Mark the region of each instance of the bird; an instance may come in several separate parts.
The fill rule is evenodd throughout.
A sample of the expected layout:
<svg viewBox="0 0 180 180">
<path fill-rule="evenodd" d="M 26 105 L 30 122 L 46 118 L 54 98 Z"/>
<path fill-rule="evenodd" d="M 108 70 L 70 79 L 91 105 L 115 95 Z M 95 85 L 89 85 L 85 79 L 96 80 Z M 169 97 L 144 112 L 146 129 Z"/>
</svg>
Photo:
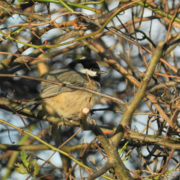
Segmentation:
<svg viewBox="0 0 180 180">
<path fill-rule="evenodd" d="M 90 92 L 78 88 L 74 89 L 69 87 L 68 84 L 71 85 L 96 91 L 100 91 L 100 78 L 101 72 L 99 66 L 96 61 L 89 58 L 79 60 L 75 60 L 70 63 L 64 68 L 53 70 L 47 73 L 44 77 L 46 80 L 53 81 L 57 82 L 58 84 L 48 82 L 44 81 L 41 84 L 41 97 L 43 106 L 47 113 L 51 115 L 57 116 L 63 119 L 68 120 L 78 120 L 80 117 L 84 108 L 91 109 L 95 105 L 98 100 L 98 96 Z"/>
<path fill-rule="evenodd" d="M 100 87 L 101 72 L 99 66 L 96 61 L 89 58 L 86 58 L 81 60 L 75 60 L 70 63 L 65 67 L 60 69 L 53 70 L 48 72 L 43 76 L 48 81 L 41 81 L 41 91 L 40 95 L 42 102 L 42 106 L 49 115 L 55 116 L 61 118 L 60 122 L 64 122 L 62 123 L 65 124 L 65 120 L 80 121 L 82 116 L 83 109 L 91 109 L 98 101 L 99 97 L 91 92 L 84 90 L 87 89 L 95 91 L 100 91 Z M 51 129 L 52 137 L 54 140 L 56 147 L 60 147 L 68 138 L 72 136 L 74 132 L 74 128 L 72 127 L 63 126 L 58 124 L 52 124 Z M 68 158 L 61 154 L 61 159 L 63 164 L 62 167 L 65 175 L 68 172 L 71 166 L 71 162 L 69 158 Z M 70 87 L 67 85 L 72 85 L 78 87 L 75 89 Z M 49 83 L 52 81 L 58 83 Z"/>
</svg>

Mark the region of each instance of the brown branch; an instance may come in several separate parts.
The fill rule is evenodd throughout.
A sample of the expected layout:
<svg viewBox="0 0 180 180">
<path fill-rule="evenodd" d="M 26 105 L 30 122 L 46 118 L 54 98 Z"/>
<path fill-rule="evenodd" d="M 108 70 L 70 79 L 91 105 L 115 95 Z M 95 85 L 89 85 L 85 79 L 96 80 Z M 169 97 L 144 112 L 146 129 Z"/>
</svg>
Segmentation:
<svg viewBox="0 0 180 180">
<path fill-rule="evenodd" d="M 164 147 L 171 149 L 179 150 L 180 148 L 180 142 L 178 138 L 169 137 L 161 136 L 151 135 L 147 135 L 133 131 L 129 131 L 124 134 L 124 138 L 127 138 L 128 140 L 132 139 L 131 140 L 135 139 L 133 140 L 138 140 L 143 143 L 152 143 L 157 144 Z"/>
</svg>

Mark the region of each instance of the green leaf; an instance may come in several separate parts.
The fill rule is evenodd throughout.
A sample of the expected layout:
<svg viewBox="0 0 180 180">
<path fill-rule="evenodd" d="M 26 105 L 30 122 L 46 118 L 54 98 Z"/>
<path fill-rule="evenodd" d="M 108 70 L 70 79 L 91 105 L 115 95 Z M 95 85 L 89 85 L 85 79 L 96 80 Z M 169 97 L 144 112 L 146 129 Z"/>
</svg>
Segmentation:
<svg viewBox="0 0 180 180">
<path fill-rule="evenodd" d="M 25 167 L 28 167 L 29 165 L 29 160 L 27 155 L 24 150 L 23 152 L 22 150 L 21 155 L 21 159 Z"/>
<path fill-rule="evenodd" d="M 18 173 L 23 174 L 28 174 L 27 168 L 22 164 L 18 163 L 17 163 L 14 165 L 18 167 L 15 169 Z"/>
<path fill-rule="evenodd" d="M 34 160 L 30 162 L 33 164 L 33 176 L 34 176 L 38 175 L 40 168 L 38 162 L 37 164 L 37 160 Z"/>
</svg>

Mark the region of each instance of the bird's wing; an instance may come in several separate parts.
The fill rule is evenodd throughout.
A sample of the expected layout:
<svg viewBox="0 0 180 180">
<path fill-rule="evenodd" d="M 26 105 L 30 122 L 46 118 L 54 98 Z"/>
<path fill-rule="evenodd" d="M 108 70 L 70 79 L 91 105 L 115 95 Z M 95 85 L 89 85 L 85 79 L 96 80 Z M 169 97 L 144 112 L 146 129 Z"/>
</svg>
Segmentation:
<svg viewBox="0 0 180 180">
<path fill-rule="evenodd" d="M 41 93 L 41 98 L 46 98 L 58 95 L 59 94 L 64 92 L 73 91 L 73 89 L 66 86 L 62 83 L 65 83 L 73 85 L 80 87 L 84 87 L 85 83 L 88 81 L 86 77 L 72 70 L 66 69 L 62 70 L 56 70 L 49 73 L 48 74 L 45 78 L 50 81 L 56 82 L 60 84 L 56 84 L 48 82 L 42 82 L 41 85 L 42 90 Z"/>
</svg>

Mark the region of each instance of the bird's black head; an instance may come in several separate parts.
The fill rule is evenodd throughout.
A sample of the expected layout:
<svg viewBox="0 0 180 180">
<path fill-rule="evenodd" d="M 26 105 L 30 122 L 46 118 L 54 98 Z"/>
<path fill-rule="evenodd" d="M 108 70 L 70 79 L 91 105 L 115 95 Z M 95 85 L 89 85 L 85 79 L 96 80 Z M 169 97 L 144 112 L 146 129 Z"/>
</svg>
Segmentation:
<svg viewBox="0 0 180 180">
<path fill-rule="evenodd" d="M 68 66 L 74 70 L 78 72 L 89 76 L 90 78 L 95 80 L 99 82 L 100 80 L 100 74 L 101 74 L 99 66 L 96 61 L 95 61 L 91 59 L 84 59 L 82 60 L 76 60 L 70 63 Z"/>
</svg>

